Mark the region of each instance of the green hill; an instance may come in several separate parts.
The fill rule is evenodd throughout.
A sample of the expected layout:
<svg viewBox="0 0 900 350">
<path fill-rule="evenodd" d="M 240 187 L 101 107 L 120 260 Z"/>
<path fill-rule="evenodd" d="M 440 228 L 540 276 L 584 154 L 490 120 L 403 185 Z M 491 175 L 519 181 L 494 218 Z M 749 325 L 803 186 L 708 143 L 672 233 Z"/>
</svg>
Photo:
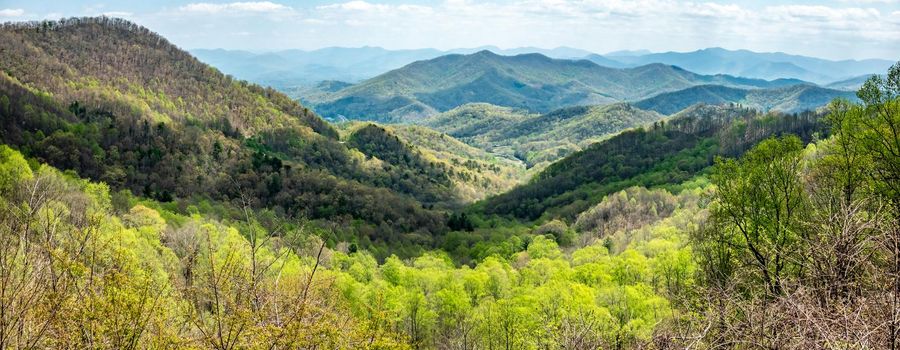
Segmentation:
<svg viewBox="0 0 900 350">
<path fill-rule="evenodd" d="M 810 85 L 802 85 L 765 89 L 747 89 L 735 88 L 718 85 L 701 85 L 677 91 L 660 94 L 634 103 L 639 108 L 656 111 L 663 114 L 673 114 L 697 103 L 712 104 L 735 103 L 748 107 L 765 111 L 773 110 L 788 113 L 794 113 L 809 110 L 814 110 L 825 105 L 835 98 L 841 97 L 852 100 L 856 98 L 854 92 L 836 90 Z"/>
<path fill-rule="evenodd" d="M 348 142 L 368 156 L 373 166 L 385 166 L 400 167 L 404 169 L 404 178 L 411 180 L 419 177 L 441 185 L 449 183 L 456 198 L 463 202 L 471 202 L 506 191 L 519 183 L 525 175 L 525 165 L 519 161 L 498 157 L 485 151 L 466 144 L 446 134 L 422 126 L 402 125 L 381 126 L 369 123 L 353 122 L 342 125 Z M 417 185 L 420 190 L 426 189 L 434 184 L 422 182 Z"/>
<path fill-rule="evenodd" d="M 474 137 L 515 125 L 524 120 L 539 116 L 524 110 L 498 106 L 486 103 L 473 103 L 464 105 L 417 122 L 417 123 L 462 139 Z"/>
<path fill-rule="evenodd" d="M 538 54 L 528 54 L 513 56 L 499 56 L 487 50 L 468 55 L 448 55 L 429 60 L 416 62 L 332 93 L 318 93 L 305 97 L 322 116 L 334 119 L 344 118 L 388 122 L 408 122 L 449 110 L 468 103 L 486 103 L 544 113 L 567 106 L 607 104 L 622 101 L 638 100 L 661 93 L 679 90 L 700 84 L 717 84 L 742 88 L 782 86 L 791 82 L 748 79 L 722 75 L 708 76 L 695 74 L 673 66 L 654 64 L 625 69 L 606 68 L 586 60 L 557 60 Z"/>
<path fill-rule="evenodd" d="M 4 122 L 0 128 L 0 142 L 16 147 L 29 157 L 135 194 L 186 207 L 247 206 L 269 209 L 283 217 L 328 221 L 346 241 L 357 241 L 381 255 L 390 249 L 403 255 L 413 255 L 446 230 L 444 213 L 426 208 L 457 205 L 462 201 L 445 175 L 423 169 L 410 179 L 408 167 L 369 167 L 363 152 L 340 142 L 337 132 L 320 118 L 279 92 L 232 79 L 200 62 L 147 29 L 125 21 L 106 18 L 83 18 L 19 24 L 4 24 L 0 31 L 0 110 Z M 226 209 L 218 214 L 232 215 Z"/>
<path fill-rule="evenodd" d="M 693 178 L 711 165 L 717 155 L 737 156 L 763 138 L 784 133 L 794 133 L 808 140 L 814 132 L 824 131 L 817 115 L 811 112 L 797 115 L 773 114 L 760 114 L 754 110 L 730 106 L 697 105 L 681 112 L 668 120 L 655 123 L 651 126 L 626 131 L 571 155 L 551 165 L 531 179 L 529 183 L 519 186 L 508 192 L 488 199 L 474 206 L 472 210 L 483 214 L 504 216 L 530 220 L 562 217 L 571 219 L 591 205 L 597 203 L 607 194 L 632 186 L 650 187 L 677 184 Z"/>
<path fill-rule="evenodd" d="M 526 163 L 528 167 L 538 169 L 552 162 L 622 130 L 656 121 L 664 117 L 660 114 L 639 109 L 623 103 L 600 106 L 581 106 L 564 108 L 544 114 L 532 114 L 507 108 L 483 104 L 475 104 L 465 105 L 422 121 L 422 124 L 460 139 L 468 144 L 502 156 L 518 159 Z"/>
</svg>

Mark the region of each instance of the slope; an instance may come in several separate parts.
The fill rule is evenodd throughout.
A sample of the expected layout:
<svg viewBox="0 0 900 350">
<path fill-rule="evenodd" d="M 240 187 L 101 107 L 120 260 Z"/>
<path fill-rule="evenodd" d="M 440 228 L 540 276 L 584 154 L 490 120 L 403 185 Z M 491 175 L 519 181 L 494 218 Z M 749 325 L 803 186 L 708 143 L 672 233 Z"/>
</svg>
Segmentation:
<svg viewBox="0 0 900 350">
<path fill-rule="evenodd" d="M 645 111 L 623 103 L 600 106 L 582 106 L 565 108 L 542 114 L 531 114 L 506 108 L 482 104 L 465 105 L 422 121 L 422 124 L 460 139 L 468 144 L 505 157 L 518 159 L 524 162 L 533 172 L 554 161 L 625 129 L 660 120 L 664 116 L 651 111 Z"/>
<path fill-rule="evenodd" d="M 497 157 L 480 149 L 468 145 L 450 136 L 425 127 L 408 125 L 399 125 L 385 126 L 361 122 L 349 122 L 341 125 L 346 142 L 363 152 L 369 159 L 371 166 L 388 167 L 398 167 L 403 169 L 404 178 L 410 181 L 418 177 L 431 180 L 438 183 L 450 183 L 451 191 L 463 202 L 471 202 L 482 199 L 489 195 L 502 193 L 520 182 L 525 174 L 525 165 L 518 161 Z M 433 185 L 429 183 L 415 184 L 421 191 Z"/>
<path fill-rule="evenodd" d="M 552 164 L 526 184 L 519 186 L 508 192 L 488 199 L 473 206 L 470 211 L 487 215 L 495 215 L 530 220 L 562 217 L 570 219 L 602 199 L 604 195 L 635 185 L 647 187 L 676 184 L 689 180 L 711 165 L 716 155 L 738 155 L 760 140 L 769 136 L 790 132 L 809 140 L 813 133 L 825 131 L 814 112 L 795 115 L 769 114 L 763 115 L 749 109 L 726 106 L 697 105 L 684 111 L 664 122 L 656 123 L 651 127 L 633 129 L 591 146 Z"/>
<path fill-rule="evenodd" d="M 175 205 L 185 211 L 190 207 L 219 208 L 218 215 L 236 215 L 235 206 L 265 207 L 280 216 L 297 219 L 323 220 L 342 236 L 387 255 L 390 248 L 402 255 L 413 255 L 446 230 L 444 213 L 424 208 L 460 202 L 448 183 L 435 178 L 414 180 L 435 184 L 427 188 L 410 188 L 403 174 L 392 168 L 368 168 L 363 153 L 340 142 L 336 131 L 320 118 L 279 92 L 234 80 L 205 65 L 148 30 L 126 21 L 102 17 L 2 25 L 0 36 L 0 114 L 5 122 L 0 127 L 0 140 L 41 161 L 108 184 L 112 187 Z"/>
</svg>

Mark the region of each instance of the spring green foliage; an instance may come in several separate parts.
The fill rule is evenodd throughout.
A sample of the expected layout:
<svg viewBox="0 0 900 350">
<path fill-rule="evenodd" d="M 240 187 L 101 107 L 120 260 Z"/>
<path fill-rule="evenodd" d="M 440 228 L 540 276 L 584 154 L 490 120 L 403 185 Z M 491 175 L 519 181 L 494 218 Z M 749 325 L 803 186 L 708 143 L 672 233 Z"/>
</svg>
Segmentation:
<svg viewBox="0 0 900 350">
<path fill-rule="evenodd" d="M 900 199 L 897 191 L 900 165 L 900 127 L 900 66 L 899 62 L 891 68 L 886 78 L 872 76 L 857 93 L 861 104 L 836 99 L 829 107 L 830 113 L 825 120 L 830 127 L 833 136 L 805 146 L 795 134 L 769 138 L 759 143 L 739 159 L 719 159 L 710 177 L 716 189 L 709 207 L 709 220 L 693 233 L 692 247 L 701 272 L 698 276 L 709 301 L 700 309 L 707 319 L 716 322 L 699 342 L 708 348 L 737 347 L 744 342 L 767 348 L 839 348 L 858 345 L 874 348 L 894 348 L 900 344 L 900 321 L 897 317 L 900 297 Z"/>
<path fill-rule="evenodd" d="M 783 280 L 785 275 L 796 275 L 801 267 L 789 256 L 798 251 L 802 233 L 801 229 L 807 207 L 804 190 L 797 175 L 800 171 L 802 144 L 798 138 L 792 135 L 783 138 L 765 140 L 750 151 L 739 161 L 723 160 L 718 163 L 711 179 L 717 185 L 716 196 L 718 200 L 713 211 L 717 226 L 715 230 L 723 234 L 714 241 L 733 249 L 732 256 L 742 265 L 757 267 L 758 276 L 749 284 L 766 288 L 768 292 L 780 295 L 783 291 Z"/>
<path fill-rule="evenodd" d="M 615 135 L 553 163 L 526 184 L 457 212 L 436 211 L 432 206 L 454 202 L 460 185 L 491 189 L 459 174 L 463 166 L 475 174 L 502 173 L 490 157 L 423 129 L 352 125 L 344 136 L 280 94 L 223 77 L 141 27 L 105 18 L 0 25 L 0 39 L 14 49 L 0 51 L 0 113 L 6 122 L 0 130 L 0 276 L 0 348 L 429 349 L 736 348 L 893 348 L 900 343 L 900 62 L 883 77 L 871 77 L 857 93 L 861 104 L 839 99 L 829 106 L 829 115 L 762 113 L 734 106 L 696 105 L 669 119 Z M 532 118 L 506 118 L 497 122 L 539 130 L 577 115 L 629 113 L 631 106 L 572 108 Z M 470 132 L 488 121 L 477 118 L 453 127 Z M 551 65 L 538 56 L 519 56 L 516 60 Z M 629 121 L 607 115 L 615 128 Z M 82 41 L 100 42 L 85 50 Z"/>
<path fill-rule="evenodd" d="M 766 136 L 781 133 L 795 133 L 809 141 L 815 132 L 823 131 L 824 127 L 819 121 L 820 116 L 814 113 L 805 113 L 797 115 L 765 114 L 734 106 L 716 106 L 696 105 L 667 120 L 645 127 L 626 131 L 554 163 L 527 183 L 499 196 L 492 197 L 478 204 L 473 210 L 489 215 L 498 215 L 528 219 L 563 217 L 573 218 L 606 195 L 631 186 L 649 187 L 675 184 L 687 181 L 708 168 L 713 162 L 716 155 L 738 155 Z"/>
<path fill-rule="evenodd" d="M 204 348 L 325 346 L 334 348 L 434 348 L 452 343 L 460 346 L 526 349 L 577 344 L 594 347 L 634 346 L 649 341 L 657 324 L 677 314 L 670 299 L 688 292 L 694 267 L 686 243 L 687 231 L 677 223 L 679 215 L 695 216 L 703 210 L 695 202 L 677 199 L 700 194 L 697 189 L 678 196 L 658 192 L 686 205 L 641 226 L 617 231 L 632 238 L 619 253 L 610 253 L 601 239 L 586 240 L 583 248 L 563 251 L 557 243 L 559 227 L 543 227 L 524 237 L 522 248 L 505 254 L 494 254 L 470 266 L 457 267 L 445 253 L 432 252 L 404 261 L 393 255 L 380 264 L 368 251 L 349 252 L 323 248 L 311 226 L 288 225 L 274 231 L 256 219 L 228 224 L 197 215 L 186 217 L 159 208 L 158 202 L 130 199 L 115 206 L 107 186 L 64 175 L 46 165 L 32 171 L 21 154 L 4 146 L 0 150 L 2 205 L 3 273 L 14 282 L 3 287 L 10 297 L 0 301 L 22 317 L 0 316 L 4 330 L 26 329 L 4 339 L 6 347 L 34 342 L 42 347 L 166 347 L 171 346 Z M 28 244 L 35 239 L 47 240 L 51 246 Z M 47 196 L 37 199 L 28 195 L 35 190 Z M 48 257 L 43 254 L 45 248 L 57 252 Z"/>
<path fill-rule="evenodd" d="M 331 348 L 401 348 L 401 338 L 373 331 L 366 321 L 353 319 L 338 297 L 327 288 L 328 272 L 314 275 L 315 257 L 302 253 L 312 245 L 296 238 L 311 237 L 295 229 L 273 238 L 258 223 L 232 226 L 198 216 L 171 218 L 177 214 L 155 210 L 141 204 L 115 209 L 107 186 L 82 180 L 44 165 L 31 169 L 20 154 L 4 145 L 0 147 L 0 210 L 0 258 L 0 268 L 3 312 L 0 316 L 0 346 L 12 348 L 247 348 L 327 346 Z M 266 244 L 253 244 L 256 235 L 266 235 Z"/>
<path fill-rule="evenodd" d="M 466 144 L 450 136 L 425 127 L 406 125 L 392 125 L 385 128 L 390 130 L 410 146 L 418 150 L 423 158 L 429 162 L 438 164 L 454 184 L 454 195 L 464 202 L 470 202 L 482 199 L 487 196 L 504 192 L 521 182 L 525 174 L 524 165 L 519 161 L 504 158 L 475 147 Z"/>
<path fill-rule="evenodd" d="M 0 140 L 30 156 L 61 169 L 71 170 L 86 178 L 107 183 L 116 192 L 124 189 L 134 194 L 173 204 L 180 214 L 189 214 L 188 207 L 213 210 L 224 219 L 240 213 L 235 207 L 247 204 L 255 208 L 269 208 L 280 217 L 302 217 L 321 221 L 322 226 L 336 226 L 342 238 L 376 251 L 381 259 L 392 253 L 412 257 L 431 245 L 446 231 L 445 214 L 429 208 L 435 205 L 451 206 L 464 202 L 465 194 L 452 191 L 444 173 L 432 171 L 409 178 L 412 169 L 397 167 L 372 167 L 361 151 L 340 142 L 336 130 L 302 106 L 275 91 L 232 79 L 206 66 L 152 32 L 128 22 L 103 18 L 87 18 L 27 24 L 8 24 L 0 27 L 0 42 L 11 49 L 0 52 L 0 114 L 5 122 L 0 125 Z"/>
</svg>

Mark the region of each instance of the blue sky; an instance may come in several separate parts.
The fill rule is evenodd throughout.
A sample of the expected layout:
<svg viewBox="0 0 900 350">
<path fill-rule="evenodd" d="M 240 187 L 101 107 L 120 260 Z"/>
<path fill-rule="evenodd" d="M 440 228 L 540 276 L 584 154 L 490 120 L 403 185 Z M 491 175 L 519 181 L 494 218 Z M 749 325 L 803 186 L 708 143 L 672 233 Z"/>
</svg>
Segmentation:
<svg viewBox="0 0 900 350">
<path fill-rule="evenodd" d="M 277 0 L 257 1 L 167 0 L 163 1 L 17 0 L 0 0 L 0 21 L 55 19 L 62 17 L 105 15 L 126 18 L 148 27 L 184 48 L 222 48 L 260 51 L 282 49 L 312 49 L 331 46 L 379 46 L 396 49 L 430 47 L 444 49 L 493 45 L 505 48 L 532 46 L 547 48 L 566 46 L 602 53 L 626 49 L 648 49 L 654 51 L 687 51 L 709 47 L 763 51 L 778 51 L 835 59 L 885 58 L 900 59 L 900 0 L 762 1 L 590 0 Z"/>
</svg>

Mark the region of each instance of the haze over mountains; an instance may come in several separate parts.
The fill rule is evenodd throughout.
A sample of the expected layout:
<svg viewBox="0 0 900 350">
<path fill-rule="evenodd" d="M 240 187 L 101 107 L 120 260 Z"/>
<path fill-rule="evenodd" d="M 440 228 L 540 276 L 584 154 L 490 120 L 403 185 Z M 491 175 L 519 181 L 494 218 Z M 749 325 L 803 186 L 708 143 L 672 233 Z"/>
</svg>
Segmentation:
<svg viewBox="0 0 900 350">
<path fill-rule="evenodd" d="M 655 63 L 675 65 L 700 74 L 725 74 L 746 77 L 764 79 L 793 78 L 820 84 L 825 84 L 854 77 L 884 72 L 893 62 L 889 60 L 877 59 L 833 61 L 811 57 L 781 53 L 761 53 L 744 50 L 728 50 L 720 48 L 710 48 L 691 52 L 674 52 L 639 54 L 615 54 L 600 58 L 593 56 L 588 58 L 602 64 L 611 60 L 619 62 L 625 67 Z"/>
<path fill-rule="evenodd" d="M 366 47 L 354 48 L 332 47 L 309 51 L 299 50 L 288 50 L 259 53 L 240 50 L 210 49 L 195 49 L 189 51 L 201 60 L 221 70 L 238 78 L 276 87 L 289 87 L 306 85 L 325 80 L 336 80 L 350 82 L 357 82 L 403 66 L 415 61 L 430 59 L 449 54 L 468 54 L 484 50 L 488 50 L 503 55 L 514 55 L 526 53 L 539 53 L 556 58 L 576 58 L 591 55 L 588 51 L 564 47 L 545 49 L 530 47 L 503 49 L 493 46 L 485 46 L 474 48 L 449 50 L 445 51 L 434 49 L 388 50 L 380 47 Z"/>
<path fill-rule="evenodd" d="M 209 49 L 195 49 L 189 51 L 201 60 L 239 78 L 276 87 L 304 85 L 323 80 L 338 80 L 356 83 L 416 61 L 430 59 L 449 54 L 469 54 L 484 50 L 488 50 L 500 55 L 514 55 L 530 53 L 539 53 L 552 58 L 569 59 L 588 59 L 602 66 L 614 68 L 625 68 L 654 63 L 673 65 L 698 73 L 711 75 L 720 74 L 763 79 L 793 78 L 812 82 L 820 85 L 860 76 L 884 72 L 892 62 L 884 59 L 850 60 L 836 61 L 782 53 L 763 53 L 744 50 L 730 50 L 719 48 L 711 48 L 688 52 L 675 52 L 655 53 L 645 50 L 611 52 L 603 55 L 579 49 L 564 47 L 549 49 L 530 47 L 503 49 L 492 46 L 446 50 L 429 49 L 391 50 L 378 47 L 345 48 L 333 47 L 307 51 L 299 50 L 288 50 L 257 53 L 239 50 Z"/>
<path fill-rule="evenodd" d="M 543 113 L 564 107 L 607 104 L 639 100 L 700 85 L 715 85 L 744 89 L 770 89 L 808 83 L 794 79 L 761 80 L 724 75 L 701 75 L 670 65 L 652 64 L 631 68 L 614 68 L 604 67 L 587 60 L 572 60 L 554 59 L 538 54 L 502 56 L 486 50 L 467 55 L 448 55 L 425 61 L 419 61 L 353 85 L 342 86 L 329 92 L 300 93 L 301 99 L 310 104 L 323 117 L 334 120 L 357 119 L 396 123 L 414 121 L 470 103 L 485 103 Z M 818 92 L 831 97 L 842 95 L 840 91 L 824 89 Z"/>
</svg>

